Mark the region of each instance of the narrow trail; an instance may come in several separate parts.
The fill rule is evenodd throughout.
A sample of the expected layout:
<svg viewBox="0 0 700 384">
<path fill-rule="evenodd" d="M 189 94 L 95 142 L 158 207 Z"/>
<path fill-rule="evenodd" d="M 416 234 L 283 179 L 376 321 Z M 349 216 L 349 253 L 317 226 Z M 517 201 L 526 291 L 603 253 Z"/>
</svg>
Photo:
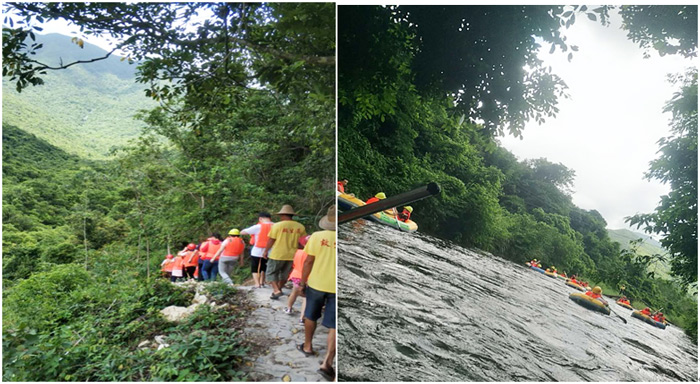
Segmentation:
<svg viewBox="0 0 700 384">
<path fill-rule="evenodd" d="M 251 356 L 246 364 L 250 379 L 258 381 L 289 381 L 298 382 L 302 381 L 313 382 L 326 381 L 317 371 L 327 351 L 326 344 L 328 329 L 321 325 L 322 317 L 319 321 L 313 340 L 313 347 L 316 352 L 316 356 L 306 357 L 295 347 L 304 341 L 304 326 L 298 322 L 301 306 L 301 298 L 297 299 L 293 307 L 293 314 L 286 314 L 284 310 L 288 298 L 286 294 L 278 300 L 271 300 L 269 297 L 272 291 L 269 287 L 254 290 L 252 286 L 239 286 L 239 290 L 247 292 L 247 298 L 256 309 L 252 311 L 248 317 L 248 322 L 243 331 L 246 339 L 253 339 L 256 344 L 263 346 L 266 350 L 258 357 Z M 290 291 L 285 289 L 285 294 Z"/>
</svg>

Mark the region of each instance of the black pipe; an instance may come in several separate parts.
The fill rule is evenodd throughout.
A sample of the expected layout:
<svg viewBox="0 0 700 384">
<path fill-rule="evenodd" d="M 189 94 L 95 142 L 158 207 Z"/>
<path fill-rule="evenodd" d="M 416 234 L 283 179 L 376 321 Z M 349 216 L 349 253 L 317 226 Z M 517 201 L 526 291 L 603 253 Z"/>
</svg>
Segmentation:
<svg viewBox="0 0 700 384">
<path fill-rule="evenodd" d="M 338 214 L 338 223 L 340 224 L 361 218 L 388 209 L 408 204 L 440 193 L 441 189 L 437 183 L 432 182 L 427 185 L 420 187 L 410 191 L 395 195 L 371 204 L 356 207 L 347 211 Z"/>
</svg>

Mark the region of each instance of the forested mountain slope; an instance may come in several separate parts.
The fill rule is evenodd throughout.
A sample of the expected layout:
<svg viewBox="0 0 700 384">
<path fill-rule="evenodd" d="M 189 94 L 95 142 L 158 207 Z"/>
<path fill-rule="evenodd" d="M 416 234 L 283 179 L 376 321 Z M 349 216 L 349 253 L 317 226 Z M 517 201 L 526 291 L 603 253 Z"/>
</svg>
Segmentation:
<svg viewBox="0 0 700 384">
<path fill-rule="evenodd" d="M 152 108 L 156 104 L 144 95 L 145 85 L 135 83 L 136 64 L 131 64 L 117 56 L 111 56 L 107 59 L 92 63 L 75 65 L 63 70 L 46 72 L 44 86 L 27 88 L 18 93 L 8 77 L 3 77 L 3 122 L 19 127 L 70 153 L 90 158 L 100 159 L 108 157 L 111 148 L 123 145 L 129 140 L 137 137 L 144 124 L 133 118 L 140 109 Z M 37 41 L 44 46 L 36 55 L 37 60 L 53 66 L 104 56 L 107 52 L 86 42 L 82 49 L 71 41 L 71 37 L 58 34 L 36 35 Z"/>
</svg>

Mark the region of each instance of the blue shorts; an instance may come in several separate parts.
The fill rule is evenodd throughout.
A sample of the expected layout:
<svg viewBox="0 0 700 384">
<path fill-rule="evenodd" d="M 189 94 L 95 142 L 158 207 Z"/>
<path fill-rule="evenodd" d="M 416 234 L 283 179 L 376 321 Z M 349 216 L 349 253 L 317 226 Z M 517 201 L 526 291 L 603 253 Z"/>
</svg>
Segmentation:
<svg viewBox="0 0 700 384">
<path fill-rule="evenodd" d="M 322 325 L 328 328 L 335 329 L 336 327 L 336 294 L 332 293 L 319 291 L 307 286 L 306 289 L 306 305 L 304 317 L 314 322 L 318 320 L 323 312 L 323 318 Z M 325 304 L 325 311 L 323 309 Z"/>
</svg>

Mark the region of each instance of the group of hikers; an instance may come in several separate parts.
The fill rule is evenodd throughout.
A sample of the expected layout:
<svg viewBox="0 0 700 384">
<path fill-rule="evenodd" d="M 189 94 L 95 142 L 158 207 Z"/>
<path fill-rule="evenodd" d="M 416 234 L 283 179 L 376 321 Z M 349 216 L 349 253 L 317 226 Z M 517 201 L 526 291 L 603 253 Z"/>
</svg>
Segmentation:
<svg viewBox="0 0 700 384">
<path fill-rule="evenodd" d="M 181 280 L 214 281 L 219 274 L 223 282 L 233 284 L 231 275 L 236 265 L 240 268 L 244 266 L 245 251 L 247 246 L 241 236 L 250 236 L 250 269 L 254 284 L 253 289 L 272 288 L 270 299 L 276 300 L 285 295 L 289 295 L 284 312 L 290 315 L 294 314 L 293 305 L 300 296 L 303 300 L 299 321 L 305 328 L 304 341 L 296 348 L 307 357 L 315 355 L 312 343 L 318 320 L 323 316 L 322 325 L 328 328 L 327 351 L 318 372 L 329 381 L 336 379 L 333 363 L 335 357 L 336 323 L 336 205 L 331 206 L 325 216 L 317 224 L 323 230 L 307 235 L 304 225 L 292 219 L 296 214 L 291 205 L 284 205 L 276 215 L 280 217 L 278 222 L 273 222 L 271 213 L 259 212 L 257 224 L 241 230 L 233 227 L 224 240 L 218 233 L 213 233 L 204 241 L 198 244 L 190 243 L 175 255 L 168 254 L 162 264 L 163 275 L 173 282 Z M 284 288 L 291 290 L 286 294 Z"/>
<path fill-rule="evenodd" d="M 576 278 L 576 275 L 567 276 L 566 272 L 559 274 L 555 266 L 551 266 L 545 270 L 545 272 L 557 274 L 562 277 L 566 278 L 567 282 L 571 282 L 580 286 L 586 289 L 586 295 L 598 300 L 608 306 L 608 303 L 602 297 L 602 290 L 598 285 L 590 289 L 588 283 Z M 667 321 L 661 311 L 657 311 L 653 312 L 649 307 L 646 307 L 640 312 L 658 322 L 665 323 Z M 631 303 L 624 293 L 625 287 L 621 285 L 620 290 L 621 295 L 618 299 L 617 302 L 631 307 Z M 528 264 L 532 266 L 542 269 L 542 263 L 536 259 L 532 259 Z"/>
<path fill-rule="evenodd" d="M 413 208 L 410 206 L 404 206 L 399 213 L 396 209 L 392 209 L 394 214 L 399 221 L 406 222 L 410 220 L 411 215 L 413 212 Z M 371 204 L 377 202 L 381 200 L 386 199 L 386 195 L 384 192 L 380 192 L 371 197 L 365 201 L 365 204 Z M 337 182 L 337 188 L 338 192 L 345 194 L 347 185 L 349 183 L 347 179 L 344 179 Z"/>
</svg>

